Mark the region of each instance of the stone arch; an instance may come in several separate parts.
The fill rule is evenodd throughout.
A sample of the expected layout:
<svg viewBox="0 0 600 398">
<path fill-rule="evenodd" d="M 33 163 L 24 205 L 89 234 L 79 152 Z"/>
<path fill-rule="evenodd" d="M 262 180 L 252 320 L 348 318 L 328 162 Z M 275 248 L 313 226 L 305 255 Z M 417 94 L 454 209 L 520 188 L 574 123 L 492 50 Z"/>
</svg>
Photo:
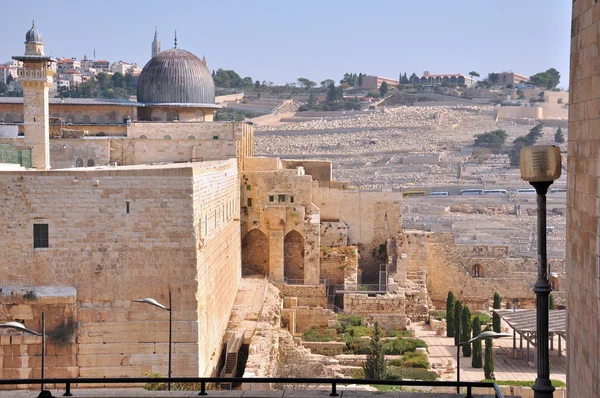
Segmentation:
<svg viewBox="0 0 600 398">
<path fill-rule="evenodd" d="M 79 158 L 77 158 L 76 161 L 75 167 L 83 167 L 84 165 L 83 159 Z"/>
<path fill-rule="evenodd" d="M 197 138 L 193 135 L 189 135 L 191 136 L 188 136 L 188 140 L 194 140 Z"/>
<path fill-rule="evenodd" d="M 166 140 L 171 140 L 172 139 L 170 135 L 165 135 L 164 138 Z"/>
<path fill-rule="evenodd" d="M 147 139 L 147 136 L 146 135 L 142 135 L 138 138 L 141 139 Z"/>
<path fill-rule="evenodd" d="M 12 113 L 7 113 L 5 117 L 6 124 L 7 123 L 12 123 L 14 122 L 14 118 Z"/>
<path fill-rule="evenodd" d="M 269 270 L 269 240 L 266 234 L 258 229 L 253 229 L 245 235 L 242 241 L 242 275 L 261 275 L 268 274 Z"/>
<path fill-rule="evenodd" d="M 284 243 L 284 277 L 290 280 L 304 280 L 304 239 L 300 233 L 296 231 L 291 231 L 285 236 Z"/>
<path fill-rule="evenodd" d="M 456 81 L 458 81 L 456 76 L 451 76 L 450 79 L 450 83 L 454 84 L 458 82 Z"/>
<path fill-rule="evenodd" d="M 105 117 L 102 115 L 98 115 L 96 118 L 96 123 L 102 124 L 100 123 L 105 123 L 106 121 Z"/>
<path fill-rule="evenodd" d="M 95 163 L 93 159 L 88 159 L 87 163 L 87 167 L 94 167 L 95 165 Z"/>
<path fill-rule="evenodd" d="M 167 111 L 167 116 L 166 114 L 167 121 L 172 121 L 179 120 L 179 112 L 176 110 L 175 110 L 172 109 Z"/>
<path fill-rule="evenodd" d="M 91 119 L 90 115 L 86 114 L 85 113 L 82 117 L 82 122 L 85 123 L 91 123 Z"/>
<path fill-rule="evenodd" d="M 68 117 L 67 122 L 72 123 L 76 122 L 76 116 L 73 114 L 69 114 Z"/>
<path fill-rule="evenodd" d="M 482 264 L 474 264 L 472 267 L 472 276 L 475 277 L 482 277 L 484 276 Z"/>
</svg>

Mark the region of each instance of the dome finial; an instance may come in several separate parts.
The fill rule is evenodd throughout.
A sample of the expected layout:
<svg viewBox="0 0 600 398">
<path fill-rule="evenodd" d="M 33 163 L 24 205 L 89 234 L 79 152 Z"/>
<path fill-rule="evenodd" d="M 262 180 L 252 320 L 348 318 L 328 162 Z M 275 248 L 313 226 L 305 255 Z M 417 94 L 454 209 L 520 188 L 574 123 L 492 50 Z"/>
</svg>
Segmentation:
<svg viewBox="0 0 600 398">
<path fill-rule="evenodd" d="M 36 27 L 35 26 L 35 20 L 32 20 L 32 28 Z"/>
<path fill-rule="evenodd" d="M 175 50 L 177 47 L 177 31 L 175 30 L 174 45 Z"/>
</svg>

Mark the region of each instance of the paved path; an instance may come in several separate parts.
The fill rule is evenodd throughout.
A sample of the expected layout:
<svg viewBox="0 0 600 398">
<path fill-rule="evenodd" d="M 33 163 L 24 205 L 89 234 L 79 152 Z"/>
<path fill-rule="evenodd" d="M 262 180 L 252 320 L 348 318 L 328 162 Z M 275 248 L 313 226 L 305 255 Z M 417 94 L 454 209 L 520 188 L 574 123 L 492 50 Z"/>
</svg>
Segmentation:
<svg viewBox="0 0 600 398">
<path fill-rule="evenodd" d="M 514 359 L 512 353 L 513 338 L 502 338 L 494 341 L 495 376 L 497 380 L 513 380 L 534 381 L 537 375 L 535 365 L 527 363 L 525 358 L 521 359 Z M 427 325 L 415 325 L 415 336 L 426 341 L 428 345 L 430 362 L 440 364 L 445 368 L 449 361 L 456 363 L 456 348 L 454 344 L 454 338 L 439 336 Z M 564 340 L 562 346 L 562 356 L 558 356 L 557 348 L 558 344 L 556 338 L 554 343 L 555 351 L 550 351 L 551 371 L 550 378 L 566 382 L 566 353 Z M 461 381 L 480 381 L 484 379 L 483 369 L 476 369 L 471 367 L 471 358 L 461 357 Z M 456 372 L 449 374 L 444 374 L 441 379 L 456 380 Z M 535 348 L 531 347 L 530 357 L 532 362 Z M 517 335 L 517 348 L 520 343 Z M 527 344 L 524 340 L 524 350 Z"/>
</svg>

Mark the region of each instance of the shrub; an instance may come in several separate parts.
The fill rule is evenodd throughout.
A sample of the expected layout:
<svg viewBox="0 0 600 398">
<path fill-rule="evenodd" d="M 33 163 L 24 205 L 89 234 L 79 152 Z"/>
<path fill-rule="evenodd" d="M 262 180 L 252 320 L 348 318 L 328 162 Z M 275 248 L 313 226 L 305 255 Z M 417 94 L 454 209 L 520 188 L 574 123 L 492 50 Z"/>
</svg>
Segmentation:
<svg viewBox="0 0 600 398">
<path fill-rule="evenodd" d="M 501 320 L 499 315 L 495 313 L 493 315 L 493 331 L 497 333 L 501 333 Z M 501 307 L 501 300 L 500 296 L 496 291 L 494 294 L 493 304 L 493 308 L 496 309 L 500 309 Z"/>
<path fill-rule="evenodd" d="M 316 342 L 325 342 L 332 341 L 336 340 L 337 335 L 335 329 L 328 328 L 326 329 L 312 328 L 305 332 L 303 336 L 303 340 L 307 341 Z"/>
<path fill-rule="evenodd" d="M 402 355 L 408 352 L 413 352 L 419 347 L 423 347 L 427 348 L 427 343 L 421 339 L 411 338 L 396 338 L 398 339 L 389 340 L 385 341 L 384 346 L 384 350 L 387 355 Z"/>
<path fill-rule="evenodd" d="M 364 338 L 356 337 L 352 337 L 345 339 L 346 343 L 346 350 L 354 354 L 367 354 L 369 346 L 369 340 Z"/>
<path fill-rule="evenodd" d="M 404 356 L 404 366 L 407 367 L 429 369 L 430 365 L 428 360 L 427 355 L 421 353 L 413 352 L 407 352 Z"/>
<path fill-rule="evenodd" d="M 402 330 L 396 329 L 386 334 L 388 338 L 389 337 L 414 337 L 414 333 L 412 331 L 408 330 Z"/>
<path fill-rule="evenodd" d="M 447 332 L 447 337 L 454 337 L 455 331 L 454 313 L 455 299 L 453 292 L 449 291 L 448 293 L 446 305 Z"/>
<path fill-rule="evenodd" d="M 378 321 L 374 326 L 374 333 L 369 345 L 366 361 L 362 366 L 366 379 L 383 379 L 386 373 L 386 364 L 382 341 L 382 331 L 379 327 Z"/>
<path fill-rule="evenodd" d="M 390 361 L 388 363 L 389 366 L 398 366 L 396 367 L 404 366 L 405 358 L 403 357 L 399 358 L 397 358 Z"/>
<path fill-rule="evenodd" d="M 475 311 L 477 312 L 472 313 L 471 318 L 471 322 L 476 318 L 478 318 L 481 326 L 481 324 L 486 324 L 490 323 L 492 318 L 487 314 L 479 311 Z"/>
<path fill-rule="evenodd" d="M 435 380 L 439 377 L 437 373 L 427 371 L 427 370 L 417 368 L 399 367 L 389 367 L 385 376 L 385 380 L 403 380 L 401 379 L 418 380 L 431 381 Z"/>
</svg>

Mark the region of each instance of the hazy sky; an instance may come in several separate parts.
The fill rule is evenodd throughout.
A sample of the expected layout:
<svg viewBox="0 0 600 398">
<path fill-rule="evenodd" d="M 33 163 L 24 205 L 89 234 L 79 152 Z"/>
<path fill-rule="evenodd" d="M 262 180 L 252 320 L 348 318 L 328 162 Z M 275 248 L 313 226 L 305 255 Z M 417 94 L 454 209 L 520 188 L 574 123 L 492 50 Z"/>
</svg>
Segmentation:
<svg viewBox="0 0 600 398">
<path fill-rule="evenodd" d="M 364 73 L 396 78 L 400 72 L 467 73 L 474 70 L 482 74 L 511 70 L 528 76 L 554 66 L 561 74 L 561 87 L 566 87 L 568 82 L 571 0 L 390 0 L 369 1 L 313 0 L 294 1 L 284 0 L 172 0 L 51 2 L 35 0 L 12 2 L 4 7 L 0 24 L 0 63 L 24 52 L 24 36 L 34 18 L 44 38 L 46 53 L 58 57 L 92 57 L 95 48 L 97 59 L 122 60 L 143 65 L 149 60 L 154 29 L 157 25 L 163 50 L 173 47 L 173 33 L 177 30 L 179 47 L 192 52 L 201 58 L 206 54 L 210 69 L 233 69 L 243 77 L 283 83 L 306 77 L 318 83 L 327 78 L 339 81 L 345 72 Z"/>
</svg>

